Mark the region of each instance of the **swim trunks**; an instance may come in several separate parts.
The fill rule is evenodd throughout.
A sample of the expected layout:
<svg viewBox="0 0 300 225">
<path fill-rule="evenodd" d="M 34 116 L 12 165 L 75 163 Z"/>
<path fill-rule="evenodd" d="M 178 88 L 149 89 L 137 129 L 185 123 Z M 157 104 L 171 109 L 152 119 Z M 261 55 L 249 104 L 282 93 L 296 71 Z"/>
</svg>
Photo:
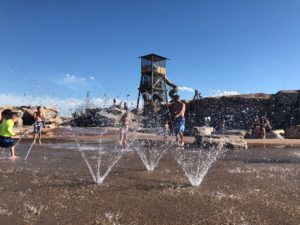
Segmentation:
<svg viewBox="0 0 300 225">
<path fill-rule="evenodd" d="M 10 137 L 6 137 L 0 136 L 0 147 L 5 148 L 9 148 L 13 146 L 14 146 L 14 142 L 12 138 Z"/>
<path fill-rule="evenodd" d="M 123 133 L 127 133 L 129 130 L 129 126 L 127 125 L 121 125 L 121 132 Z"/>
<path fill-rule="evenodd" d="M 42 129 L 44 125 L 44 121 L 39 121 L 41 122 L 36 122 L 33 124 L 34 128 L 34 132 L 35 134 L 39 134 L 42 133 Z"/>
<path fill-rule="evenodd" d="M 174 130 L 175 134 L 182 133 L 185 131 L 185 118 L 183 117 L 179 117 L 175 119 L 173 123 Z"/>
</svg>

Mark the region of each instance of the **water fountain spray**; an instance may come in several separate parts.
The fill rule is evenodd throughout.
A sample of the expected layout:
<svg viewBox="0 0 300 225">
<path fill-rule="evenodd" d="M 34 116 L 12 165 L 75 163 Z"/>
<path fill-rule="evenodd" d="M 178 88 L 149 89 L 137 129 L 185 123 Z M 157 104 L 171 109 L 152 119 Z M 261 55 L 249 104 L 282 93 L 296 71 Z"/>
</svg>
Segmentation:
<svg viewBox="0 0 300 225">
<path fill-rule="evenodd" d="M 15 146 L 16 147 L 25 136 L 25 135 L 34 128 L 31 127 L 29 128 L 27 128 L 20 137 L 16 143 Z"/>
<path fill-rule="evenodd" d="M 27 128 L 24 132 L 20 137 L 16 143 L 15 146 L 16 147 L 25 136 L 32 128 Z M 30 147 L 28 151 L 27 152 L 25 159 L 26 161 L 28 157 L 31 150 L 33 146 L 34 142 L 33 142 Z M 0 159 L 1 158 L 4 159 L 5 149 L 6 148 L 2 148 L 2 151 L 0 147 L 1 155 Z"/>
<path fill-rule="evenodd" d="M 1 155 L 1 159 L 4 159 L 5 148 L 2 148 Z M 1 148 L 0 147 L 0 149 L 1 149 Z"/>
<path fill-rule="evenodd" d="M 32 149 L 34 144 L 35 144 L 36 139 L 35 137 L 29 148 L 26 155 L 24 160 L 26 161 Z"/>
<path fill-rule="evenodd" d="M 154 170 L 157 166 L 159 161 L 166 150 L 166 149 L 163 145 L 161 146 L 160 147 L 157 141 L 153 141 L 151 142 L 147 139 L 146 141 L 142 142 L 142 145 L 138 147 L 140 148 L 135 147 L 136 152 L 137 152 L 148 171 L 154 171 Z"/>
<path fill-rule="evenodd" d="M 108 175 L 111 170 L 121 157 L 126 150 L 127 149 L 123 148 L 119 151 L 117 144 L 115 147 L 114 151 L 110 150 L 109 152 L 105 152 L 103 148 L 103 142 L 102 144 L 103 136 L 102 138 L 103 133 L 101 134 L 100 134 L 98 150 L 96 154 L 92 154 L 92 156 L 88 156 L 88 150 L 84 150 L 85 145 L 89 144 L 90 145 L 92 143 L 85 143 L 83 144 L 79 142 L 78 138 L 74 137 L 77 144 L 78 149 L 91 175 L 94 182 L 99 185 L 103 183 L 104 180 Z M 93 161 L 92 163 L 93 159 L 96 159 L 95 166 L 94 165 L 95 171 L 93 169 L 93 165 L 92 167 Z M 101 175 L 101 169 L 103 173 Z M 90 152 L 89 155 L 91 155 Z"/>
<path fill-rule="evenodd" d="M 182 168 L 185 174 L 190 182 L 192 186 L 199 186 L 202 182 L 208 171 L 211 167 L 213 163 L 217 160 L 220 155 L 225 152 L 225 148 L 224 148 L 222 143 L 219 143 L 218 146 L 214 147 L 204 148 L 181 151 L 176 150 L 174 153 L 175 158 L 178 163 Z"/>
</svg>

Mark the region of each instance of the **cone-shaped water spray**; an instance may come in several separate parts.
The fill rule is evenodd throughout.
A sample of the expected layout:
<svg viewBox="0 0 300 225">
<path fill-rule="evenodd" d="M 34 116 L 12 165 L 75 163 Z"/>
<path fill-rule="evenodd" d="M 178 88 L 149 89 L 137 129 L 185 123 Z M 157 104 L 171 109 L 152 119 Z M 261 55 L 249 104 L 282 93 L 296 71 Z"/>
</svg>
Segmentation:
<svg viewBox="0 0 300 225">
<path fill-rule="evenodd" d="M 222 143 L 217 146 L 215 147 L 207 147 L 199 148 L 188 150 L 178 150 L 174 151 L 174 155 L 176 160 L 183 170 L 188 179 L 193 186 L 198 186 L 201 184 L 209 169 L 212 165 L 225 150 Z"/>
<path fill-rule="evenodd" d="M 97 130 L 92 131 L 91 129 L 85 128 L 75 129 L 72 130 L 76 133 L 73 136 L 76 141 L 79 151 L 88 169 L 93 180 L 97 185 L 102 184 L 104 180 L 107 176 L 111 170 L 121 157 L 125 150 L 124 148 L 120 148 L 116 145 L 107 145 L 103 144 L 103 135 L 105 131 L 101 132 Z"/>
<path fill-rule="evenodd" d="M 135 149 L 140 157 L 143 163 L 149 172 L 150 171 L 154 171 L 154 170 L 157 166 L 159 161 L 164 153 L 166 149 L 164 146 L 165 145 L 161 145 L 156 141 L 151 141 L 147 140 L 143 142 L 142 142 L 139 146 L 135 147 Z"/>
</svg>

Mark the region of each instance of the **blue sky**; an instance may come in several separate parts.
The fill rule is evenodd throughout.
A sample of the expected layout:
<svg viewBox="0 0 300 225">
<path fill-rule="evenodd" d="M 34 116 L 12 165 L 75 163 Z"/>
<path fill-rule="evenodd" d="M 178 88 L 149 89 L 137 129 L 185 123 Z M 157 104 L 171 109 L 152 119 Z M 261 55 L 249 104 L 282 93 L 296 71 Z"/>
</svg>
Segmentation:
<svg viewBox="0 0 300 225">
<path fill-rule="evenodd" d="M 169 78 L 179 85 L 198 89 L 207 96 L 225 92 L 241 93 L 260 92 L 274 93 L 281 89 L 300 89 L 300 0 L 253 0 L 249 1 L 239 0 L 207 0 L 173 1 L 117 0 L 104 1 L 98 0 L 43 0 L 0 0 L 0 104 L 7 104 L 8 99 L 13 102 L 17 98 L 33 98 L 33 104 L 40 104 L 35 99 L 50 98 L 58 100 L 84 98 L 86 91 L 90 90 L 93 98 L 114 97 L 125 98 L 126 94 L 131 94 L 130 99 L 135 100 L 140 77 L 140 64 L 138 56 L 154 52 L 170 58 L 167 68 Z M 186 91 L 181 94 L 188 99 L 193 93 Z"/>
</svg>

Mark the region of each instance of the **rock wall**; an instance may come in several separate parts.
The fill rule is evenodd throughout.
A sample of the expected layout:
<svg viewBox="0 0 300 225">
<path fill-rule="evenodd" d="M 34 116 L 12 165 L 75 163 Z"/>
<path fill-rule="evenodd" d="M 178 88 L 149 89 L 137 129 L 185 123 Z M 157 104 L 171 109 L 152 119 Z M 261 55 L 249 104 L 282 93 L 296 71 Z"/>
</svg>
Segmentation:
<svg viewBox="0 0 300 225">
<path fill-rule="evenodd" d="M 80 127 L 115 127 L 117 124 L 121 116 L 122 112 L 122 111 L 117 109 L 111 110 L 103 110 L 100 108 L 97 108 L 93 109 L 86 109 L 85 112 L 79 113 L 74 113 L 72 118 L 70 122 L 71 126 Z"/>
<path fill-rule="evenodd" d="M 189 134 L 192 130 L 193 126 L 201 126 L 205 125 L 205 117 L 210 117 L 211 119 L 210 126 L 217 127 L 220 122 L 221 118 L 225 118 L 227 129 L 242 129 L 246 130 L 250 129 L 255 117 L 267 114 L 273 128 L 276 129 L 285 129 L 293 125 L 300 124 L 300 90 L 293 90 L 291 91 L 280 91 L 275 94 L 263 94 L 261 93 L 257 94 L 214 97 L 205 98 L 198 100 L 188 102 L 186 115 L 187 121 L 187 129 Z"/>
<path fill-rule="evenodd" d="M 296 126 L 292 126 L 287 129 L 285 136 L 286 138 L 299 139 L 300 139 L 300 125 L 294 125 Z"/>
<path fill-rule="evenodd" d="M 3 110 L 8 109 L 10 109 L 15 112 L 17 112 L 20 118 L 19 119 L 17 124 L 18 126 L 27 125 L 32 125 L 34 122 L 33 113 L 38 110 L 37 109 L 36 107 L 26 106 L 18 106 L 20 107 L 12 106 L 0 106 L 0 114 Z M 62 118 L 61 118 L 57 109 L 44 107 L 43 109 L 45 116 L 46 120 L 46 124 L 51 125 L 54 127 L 56 127 L 63 123 L 64 122 Z"/>
</svg>

